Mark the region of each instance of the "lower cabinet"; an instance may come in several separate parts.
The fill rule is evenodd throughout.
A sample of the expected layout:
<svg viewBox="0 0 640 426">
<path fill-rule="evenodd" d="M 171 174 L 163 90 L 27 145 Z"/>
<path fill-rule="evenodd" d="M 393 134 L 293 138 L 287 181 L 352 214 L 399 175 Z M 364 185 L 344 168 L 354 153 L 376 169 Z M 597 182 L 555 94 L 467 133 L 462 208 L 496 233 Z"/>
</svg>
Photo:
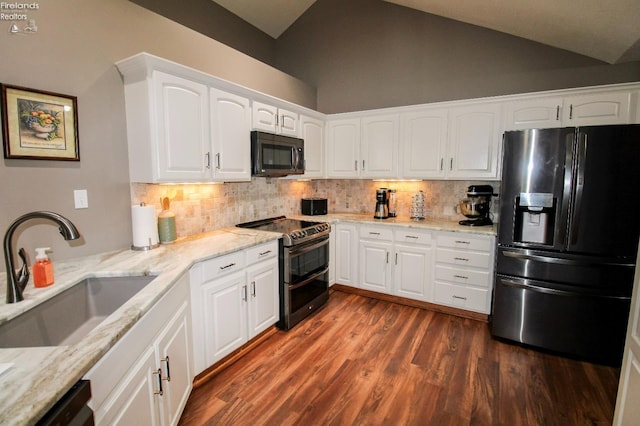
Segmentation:
<svg viewBox="0 0 640 426">
<path fill-rule="evenodd" d="M 92 398 L 89 404 L 93 411 L 96 425 L 177 425 L 191 390 L 193 376 L 190 327 L 191 321 L 188 293 L 188 277 L 185 275 L 103 358 L 88 372 L 85 378 L 91 380 Z"/>
<path fill-rule="evenodd" d="M 438 233 L 437 238 L 434 303 L 490 314 L 493 282 L 494 237 L 459 233 Z"/>
<path fill-rule="evenodd" d="M 190 269 L 194 344 L 194 362 L 196 375 L 234 351 L 249 340 L 279 321 L 279 292 L 278 241 L 272 241 L 252 248 L 198 263 Z"/>
<path fill-rule="evenodd" d="M 473 311 L 486 314 L 490 313 L 493 284 L 493 267 L 495 236 L 464 232 L 437 231 L 400 226 L 371 224 L 339 223 L 334 226 L 336 233 L 336 283 L 381 293 Z"/>
</svg>

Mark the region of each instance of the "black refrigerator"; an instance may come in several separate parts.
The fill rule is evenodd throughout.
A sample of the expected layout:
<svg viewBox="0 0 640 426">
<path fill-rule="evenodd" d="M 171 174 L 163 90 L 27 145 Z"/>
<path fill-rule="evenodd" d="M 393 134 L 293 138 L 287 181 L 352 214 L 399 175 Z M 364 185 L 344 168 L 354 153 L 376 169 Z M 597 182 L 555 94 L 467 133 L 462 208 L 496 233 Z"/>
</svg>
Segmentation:
<svg viewBox="0 0 640 426">
<path fill-rule="evenodd" d="M 491 331 L 493 336 L 598 363 L 621 365 L 640 229 L 640 125 L 617 125 L 573 128 L 539 129 L 506 132 L 504 139 L 502 180 L 500 200 L 495 285 L 491 319 Z"/>
</svg>

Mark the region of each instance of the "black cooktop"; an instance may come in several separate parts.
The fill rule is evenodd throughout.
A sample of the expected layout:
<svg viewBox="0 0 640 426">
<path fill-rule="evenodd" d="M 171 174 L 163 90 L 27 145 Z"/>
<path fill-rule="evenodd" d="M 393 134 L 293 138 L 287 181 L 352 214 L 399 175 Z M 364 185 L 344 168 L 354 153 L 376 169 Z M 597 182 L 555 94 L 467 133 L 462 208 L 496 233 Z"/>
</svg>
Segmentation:
<svg viewBox="0 0 640 426">
<path fill-rule="evenodd" d="M 278 217 L 269 218 L 235 225 L 238 227 L 247 228 L 254 228 L 269 231 L 287 234 L 296 231 L 319 224 L 320 222 L 309 221 L 294 219 L 290 219 L 285 216 L 276 216 Z"/>
</svg>

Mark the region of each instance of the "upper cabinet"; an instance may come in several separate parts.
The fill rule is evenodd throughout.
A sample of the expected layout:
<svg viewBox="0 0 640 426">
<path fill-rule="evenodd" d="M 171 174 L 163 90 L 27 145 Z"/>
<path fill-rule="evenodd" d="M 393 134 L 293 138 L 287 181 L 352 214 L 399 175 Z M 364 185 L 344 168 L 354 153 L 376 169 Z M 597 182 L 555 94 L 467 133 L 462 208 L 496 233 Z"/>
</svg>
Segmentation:
<svg viewBox="0 0 640 426">
<path fill-rule="evenodd" d="M 625 124 L 634 122 L 632 112 L 635 107 L 637 94 L 630 90 L 620 91 L 597 91 L 593 93 L 578 94 L 574 95 L 530 98 L 508 102 L 506 109 L 506 130 L 517 130 L 537 128 L 544 128 Z"/>
<path fill-rule="evenodd" d="M 499 171 L 498 164 L 502 135 L 502 105 L 498 103 L 471 103 L 473 104 L 456 106 L 448 109 L 440 108 L 424 108 L 402 113 L 402 136 L 401 143 L 403 160 L 401 174 L 405 178 L 436 179 L 497 179 Z"/>
<path fill-rule="evenodd" d="M 345 178 L 393 178 L 397 177 L 399 118 L 397 114 L 373 115 L 360 118 L 344 118 L 329 120 L 327 127 L 327 177 L 332 178 L 338 177 Z"/>
<path fill-rule="evenodd" d="M 299 116 L 297 113 L 260 102 L 254 101 L 252 104 L 252 126 L 254 130 L 261 130 L 273 133 L 296 137 L 300 137 L 300 125 Z"/>
<path fill-rule="evenodd" d="M 213 155 L 208 160 L 208 166 L 212 168 L 213 175 L 216 180 L 233 181 L 247 181 L 251 179 L 251 168 L 250 164 L 251 152 L 249 134 L 249 123 L 252 116 L 249 99 L 213 88 L 210 91 L 211 115 L 212 151 Z"/>
<path fill-rule="evenodd" d="M 304 141 L 305 153 L 305 171 L 302 178 L 320 178 L 324 177 L 324 157 L 324 122 L 320 120 L 304 115 L 300 115 L 300 121 L 301 137 Z M 293 178 L 298 178 L 301 176 L 297 175 Z"/>
</svg>

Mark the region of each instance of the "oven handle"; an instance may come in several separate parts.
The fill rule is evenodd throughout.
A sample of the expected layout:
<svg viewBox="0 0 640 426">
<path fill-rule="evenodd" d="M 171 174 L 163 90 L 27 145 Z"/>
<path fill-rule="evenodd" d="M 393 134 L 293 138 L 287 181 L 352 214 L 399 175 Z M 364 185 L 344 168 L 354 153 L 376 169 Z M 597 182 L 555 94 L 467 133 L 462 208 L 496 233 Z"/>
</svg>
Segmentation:
<svg viewBox="0 0 640 426">
<path fill-rule="evenodd" d="M 291 257 L 300 255 L 306 253 L 315 249 L 321 246 L 329 243 L 329 235 L 323 237 L 318 241 L 314 240 L 299 246 L 294 246 L 288 249 L 288 252 Z"/>
<path fill-rule="evenodd" d="M 301 282 L 293 285 L 288 286 L 289 290 L 293 290 L 302 287 L 310 282 L 314 280 L 318 277 L 328 272 L 329 268 L 328 265 L 325 269 L 313 275 Z"/>
</svg>

